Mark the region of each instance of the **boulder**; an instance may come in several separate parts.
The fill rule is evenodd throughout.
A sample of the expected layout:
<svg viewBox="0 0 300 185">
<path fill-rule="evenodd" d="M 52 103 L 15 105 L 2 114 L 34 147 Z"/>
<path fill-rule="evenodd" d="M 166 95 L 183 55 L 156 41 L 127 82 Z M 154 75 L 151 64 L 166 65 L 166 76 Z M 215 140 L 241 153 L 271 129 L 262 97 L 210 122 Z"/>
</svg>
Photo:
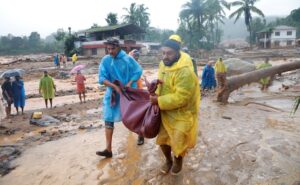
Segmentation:
<svg viewBox="0 0 300 185">
<path fill-rule="evenodd" d="M 249 72 L 256 70 L 256 66 L 253 63 L 236 58 L 230 58 L 225 60 L 224 61 L 225 66 L 226 64 L 227 70 L 227 76 L 232 76 L 241 74 Z"/>
</svg>

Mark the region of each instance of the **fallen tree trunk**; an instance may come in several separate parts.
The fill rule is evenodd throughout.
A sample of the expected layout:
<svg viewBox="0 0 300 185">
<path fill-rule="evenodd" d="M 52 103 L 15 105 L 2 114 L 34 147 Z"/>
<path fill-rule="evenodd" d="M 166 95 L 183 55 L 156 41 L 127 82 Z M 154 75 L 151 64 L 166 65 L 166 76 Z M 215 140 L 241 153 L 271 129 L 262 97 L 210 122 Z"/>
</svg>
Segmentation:
<svg viewBox="0 0 300 185">
<path fill-rule="evenodd" d="M 225 103 L 227 103 L 230 93 L 247 84 L 254 83 L 252 82 L 257 82 L 262 78 L 273 76 L 280 73 L 288 71 L 295 70 L 300 68 L 300 61 L 296 61 L 284 64 L 275 66 L 268 68 L 257 70 L 239 75 L 234 76 L 229 78 L 227 78 L 227 82 L 225 87 L 220 94 L 221 97 L 219 101 Z"/>
</svg>

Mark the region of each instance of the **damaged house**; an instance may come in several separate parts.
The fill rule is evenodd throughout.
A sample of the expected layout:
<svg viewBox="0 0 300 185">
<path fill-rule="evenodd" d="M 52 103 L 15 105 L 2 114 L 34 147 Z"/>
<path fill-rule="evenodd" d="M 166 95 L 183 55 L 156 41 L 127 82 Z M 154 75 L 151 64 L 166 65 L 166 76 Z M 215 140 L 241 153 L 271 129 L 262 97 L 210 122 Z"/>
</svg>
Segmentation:
<svg viewBox="0 0 300 185">
<path fill-rule="evenodd" d="M 127 40 L 126 41 L 125 36 L 134 34 L 138 34 L 145 33 L 145 31 L 138 26 L 137 26 L 133 24 L 122 24 L 118 25 L 108 26 L 102 27 L 98 27 L 92 28 L 85 30 L 80 31 L 76 33 L 78 38 L 79 38 L 79 41 L 76 41 L 75 46 L 80 49 L 82 55 L 87 56 L 99 56 L 99 57 L 103 56 L 107 53 L 104 42 L 105 42 L 107 38 L 113 37 L 121 39 L 120 40 L 120 44 L 122 49 L 127 52 L 131 51 L 132 49 L 136 49 L 140 50 L 144 46 L 140 43 L 138 43 L 134 40 Z"/>
<path fill-rule="evenodd" d="M 257 33 L 257 43 L 260 48 L 278 48 L 295 47 L 296 43 L 296 28 L 282 25 L 283 26 L 279 26 L 272 28 L 266 28 Z"/>
</svg>

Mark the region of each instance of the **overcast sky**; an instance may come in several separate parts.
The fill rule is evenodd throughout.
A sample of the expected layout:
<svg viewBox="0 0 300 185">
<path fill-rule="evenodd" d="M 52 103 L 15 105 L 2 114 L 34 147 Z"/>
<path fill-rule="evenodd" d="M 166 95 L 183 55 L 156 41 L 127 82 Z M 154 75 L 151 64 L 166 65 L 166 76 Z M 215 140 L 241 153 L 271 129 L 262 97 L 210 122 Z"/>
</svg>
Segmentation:
<svg viewBox="0 0 300 185">
<path fill-rule="evenodd" d="M 102 26 L 106 26 L 105 18 L 109 12 L 118 13 L 118 19 L 121 20 L 122 16 L 126 13 L 123 9 L 124 7 L 128 8 L 132 2 L 136 2 L 138 4 L 145 4 L 149 9 L 151 24 L 151 26 L 167 29 L 176 29 L 178 26 L 178 15 L 181 9 L 181 6 L 188 1 L 186 0 L 80 0 L 74 0 L 72 1 L 66 0 L 1 0 L 0 11 L 0 35 L 2 36 L 10 33 L 16 36 L 28 36 L 33 31 L 40 33 L 43 38 L 54 32 L 59 28 L 63 28 L 66 32 L 68 27 L 72 27 L 72 31 L 76 31 L 89 28 L 95 23 Z M 261 0 L 255 5 L 267 15 L 276 15 L 285 16 L 289 14 L 291 10 L 295 9 L 300 7 L 300 0 Z M 234 0 L 228 0 L 229 2 Z"/>
</svg>

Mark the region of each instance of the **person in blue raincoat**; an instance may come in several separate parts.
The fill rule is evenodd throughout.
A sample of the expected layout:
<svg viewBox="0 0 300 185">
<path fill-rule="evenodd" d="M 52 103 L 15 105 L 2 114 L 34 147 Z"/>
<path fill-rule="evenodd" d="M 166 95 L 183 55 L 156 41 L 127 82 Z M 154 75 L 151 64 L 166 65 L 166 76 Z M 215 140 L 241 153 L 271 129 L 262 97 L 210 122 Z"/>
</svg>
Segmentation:
<svg viewBox="0 0 300 185">
<path fill-rule="evenodd" d="M 12 84 L 13 96 L 13 101 L 18 115 L 19 111 L 18 107 L 21 107 L 22 114 L 24 113 L 25 99 L 25 93 L 24 84 L 23 80 L 20 79 L 20 76 L 16 76 L 15 79 Z"/>
<path fill-rule="evenodd" d="M 201 87 L 203 90 L 208 89 L 208 90 L 210 89 L 214 89 L 216 86 L 215 72 L 213 66 L 212 67 L 212 62 L 208 62 L 204 68 L 202 74 L 202 78 Z"/>
<path fill-rule="evenodd" d="M 58 54 L 56 53 L 53 58 L 53 61 L 56 67 L 59 68 L 60 68 L 60 63 Z"/>
<path fill-rule="evenodd" d="M 119 41 L 116 39 L 110 39 L 105 42 L 108 55 L 103 57 L 99 66 L 99 83 L 106 86 L 106 90 L 105 94 L 103 98 L 103 118 L 105 122 L 106 150 L 105 148 L 103 151 L 97 151 L 96 154 L 108 158 L 112 157 L 112 139 L 114 127 L 114 123 L 121 121 L 120 102 L 119 95 L 117 94 L 116 102 L 115 105 L 111 105 L 111 99 L 112 91 L 116 91 L 117 93 L 121 92 L 120 88 L 112 83 L 116 80 L 118 80 L 125 86 L 130 87 L 137 88 L 137 84 L 136 82 L 142 74 L 142 69 L 140 65 L 131 57 L 126 54 L 120 47 Z"/>
</svg>

